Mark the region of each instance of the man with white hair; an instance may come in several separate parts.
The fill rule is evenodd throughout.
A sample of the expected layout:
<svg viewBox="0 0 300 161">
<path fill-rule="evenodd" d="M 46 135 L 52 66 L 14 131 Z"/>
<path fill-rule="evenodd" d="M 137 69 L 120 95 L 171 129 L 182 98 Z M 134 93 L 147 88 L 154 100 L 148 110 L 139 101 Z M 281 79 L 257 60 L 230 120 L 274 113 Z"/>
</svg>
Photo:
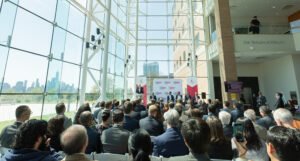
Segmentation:
<svg viewBox="0 0 300 161">
<path fill-rule="evenodd" d="M 244 112 L 244 117 L 245 117 L 251 120 L 253 124 L 255 130 L 259 137 L 263 139 L 265 142 L 267 134 L 267 130 L 263 127 L 257 124 L 256 122 L 256 118 L 255 111 L 253 109 L 249 109 Z"/>
<path fill-rule="evenodd" d="M 293 117 L 290 111 L 286 109 L 282 108 L 278 108 L 273 114 L 275 121 L 278 126 L 283 126 L 287 128 L 294 128 L 293 123 Z"/>
<path fill-rule="evenodd" d="M 231 139 L 233 135 L 233 129 L 231 125 L 230 126 L 231 114 L 225 111 L 220 111 L 219 114 L 219 119 L 221 120 L 223 127 L 224 134 L 227 139 L 230 140 L 231 140 Z"/>
<path fill-rule="evenodd" d="M 177 127 L 177 125 L 179 121 L 180 116 L 176 110 L 173 109 L 169 110 L 165 117 L 166 120 L 167 128 L 166 132 L 159 136 L 155 137 L 153 143 L 154 143 L 153 154 L 155 156 L 161 156 L 169 158 L 169 157 L 186 155 L 190 152 L 189 151 L 185 144 L 182 136 L 181 133 Z"/>
</svg>

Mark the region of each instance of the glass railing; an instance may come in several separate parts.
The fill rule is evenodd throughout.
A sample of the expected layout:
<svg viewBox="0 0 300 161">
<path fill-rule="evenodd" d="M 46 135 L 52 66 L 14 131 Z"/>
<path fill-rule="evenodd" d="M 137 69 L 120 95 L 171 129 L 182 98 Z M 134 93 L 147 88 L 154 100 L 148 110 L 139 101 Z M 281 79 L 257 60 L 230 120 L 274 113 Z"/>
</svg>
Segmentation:
<svg viewBox="0 0 300 161">
<path fill-rule="evenodd" d="M 289 34 L 291 29 L 290 26 L 291 25 L 261 25 L 260 28 L 260 33 L 258 34 Z M 233 26 L 233 33 L 236 34 L 252 34 L 252 32 L 249 32 L 250 25 L 248 26 Z"/>
</svg>

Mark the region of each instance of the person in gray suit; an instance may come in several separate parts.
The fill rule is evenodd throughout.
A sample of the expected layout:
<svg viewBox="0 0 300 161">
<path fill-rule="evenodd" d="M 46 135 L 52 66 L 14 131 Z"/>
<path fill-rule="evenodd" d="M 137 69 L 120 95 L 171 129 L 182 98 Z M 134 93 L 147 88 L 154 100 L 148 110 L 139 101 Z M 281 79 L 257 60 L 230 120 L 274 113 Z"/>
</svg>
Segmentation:
<svg viewBox="0 0 300 161">
<path fill-rule="evenodd" d="M 256 123 L 261 126 L 262 126 L 268 130 L 269 130 L 269 128 L 275 125 L 275 121 L 272 114 L 272 110 L 268 109 L 270 108 L 266 106 L 261 106 L 259 109 L 260 115 L 263 117 L 256 121 Z"/>
<path fill-rule="evenodd" d="M 256 117 L 255 112 L 253 109 L 249 109 L 244 112 L 244 117 L 245 117 L 251 120 L 254 126 L 254 128 L 259 137 L 265 141 L 266 141 L 267 131 L 265 128 L 259 125 L 254 121 L 256 121 Z"/>
<path fill-rule="evenodd" d="M 209 157 L 207 153 L 209 148 L 210 140 L 211 136 L 210 131 L 208 124 L 204 121 L 199 121 L 196 119 L 189 119 L 191 120 L 187 120 L 182 126 L 181 131 L 184 141 L 190 152 L 188 155 L 176 157 L 172 157 L 168 160 L 171 161 L 192 161 L 190 160 L 197 161 L 210 161 Z"/>
<path fill-rule="evenodd" d="M 157 117 L 158 113 L 160 109 L 159 107 L 155 105 L 151 105 L 149 108 L 148 113 L 148 117 L 145 118 L 140 120 L 139 123 L 139 127 L 145 129 L 150 135 L 151 136 L 156 136 L 160 135 L 164 132 L 163 125 L 162 121 L 158 120 Z"/>
<path fill-rule="evenodd" d="M 124 115 L 122 111 L 118 109 L 114 111 L 113 112 L 112 117 L 113 127 L 110 128 L 106 130 L 104 130 L 101 136 L 101 140 L 103 145 L 103 151 L 106 153 L 123 154 L 128 153 L 128 140 L 130 133 L 130 132 L 126 130 L 122 127 L 123 125 L 124 119 Z"/>
<path fill-rule="evenodd" d="M 56 110 L 57 115 L 63 115 L 64 117 L 64 129 L 66 129 L 72 125 L 72 121 L 71 118 L 66 117 L 65 114 L 66 108 L 64 103 L 62 102 L 60 103 L 58 103 L 55 108 Z"/>
<path fill-rule="evenodd" d="M 2 131 L 0 137 L 0 142 L 1 146 L 7 148 L 11 148 L 15 139 L 15 136 L 17 132 L 19 127 L 27 120 L 29 120 L 31 113 L 31 112 L 30 108 L 26 105 L 21 105 L 19 106 L 18 106 L 15 112 L 16 117 L 16 121 L 11 125 L 6 126 Z"/>
</svg>

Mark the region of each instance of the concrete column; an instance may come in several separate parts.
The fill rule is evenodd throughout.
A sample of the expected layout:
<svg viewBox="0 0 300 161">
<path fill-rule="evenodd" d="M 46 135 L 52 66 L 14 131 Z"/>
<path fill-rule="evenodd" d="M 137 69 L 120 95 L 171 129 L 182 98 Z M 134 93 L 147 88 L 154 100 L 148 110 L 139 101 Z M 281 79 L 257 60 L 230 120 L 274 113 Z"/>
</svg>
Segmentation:
<svg viewBox="0 0 300 161">
<path fill-rule="evenodd" d="M 214 0 L 215 8 L 215 19 L 216 23 L 217 41 L 218 45 L 219 65 L 220 69 L 221 85 L 222 97 L 223 101 L 231 101 L 231 97 L 230 93 L 225 92 L 225 86 L 224 82 L 229 81 L 237 81 L 237 74 L 235 58 L 234 47 L 231 18 L 230 11 L 229 0 Z M 238 93 L 237 95 L 237 101 L 239 98 Z"/>
</svg>

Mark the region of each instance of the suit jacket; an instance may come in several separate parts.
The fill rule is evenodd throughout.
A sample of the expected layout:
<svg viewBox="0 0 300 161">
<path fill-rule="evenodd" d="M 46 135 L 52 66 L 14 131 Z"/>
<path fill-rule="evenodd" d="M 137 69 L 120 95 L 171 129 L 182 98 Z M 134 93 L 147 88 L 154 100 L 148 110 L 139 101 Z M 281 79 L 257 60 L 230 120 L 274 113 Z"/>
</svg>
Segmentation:
<svg viewBox="0 0 300 161">
<path fill-rule="evenodd" d="M 156 101 L 157 101 L 156 95 L 152 96 L 151 94 L 150 96 L 150 100 L 153 99 Z"/>
<path fill-rule="evenodd" d="M 229 108 L 225 107 L 226 108 L 223 108 L 219 111 L 225 111 L 231 114 L 231 110 Z"/>
<path fill-rule="evenodd" d="M 273 116 L 269 115 L 268 115 L 264 117 L 259 119 L 259 120 L 256 121 L 257 124 L 267 129 L 267 131 L 270 127 L 275 125 Z"/>
<path fill-rule="evenodd" d="M 77 154 L 67 155 L 66 156 L 62 161 L 93 161 L 89 159 L 84 155 L 86 154 L 80 153 L 75 153 Z"/>
<path fill-rule="evenodd" d="M 257 107 L 258 107 L 262 106 L 266 104 L 266 97 L 264 96 L 258 96 L 256 100 L 257 102 Z"/>
<path fill-rule="evenodd" d="M 140 128 L 142 128 L 146 130 L 149 134 L 151 136 L 157 136 L 163 133 L 164 132 L 163 127 L 163 123 L 160 121 L 151 116 L 149 116 L 145 118 L 140 120 L 139 123 Z"/>
<path fill-rule="evenodd" d="M 279 108 L 284 108 L 285 106 L 283 101 L 282 98 L 279 98 L 276 102 L 274 106 L 276 109 Z"/>
<path fill-rule="evenodd" d="M 124 117 L 123 128 L 131 132 L 134 131 L 134 130 L 139 128 L 139 122 L 136 120 L 130 117 L 130 115 L 125 115 Z"/>
<path fill-rule="evenodd" d="M 186 104 L 188 100 L 192 98 L 191 97 L 190 95 L 185 95 L 185 102 Z"/>
<path fill-rule="evenodd" d="M 188 155 L 176 157 L 172 157 L 167 161 L 210 161 L 209 157 L 207 153 L 203 154 L 199 154 L 191 152 Z"/>
<path fill-rule="evenodd" d="M 36 150 L 32 149 L 17 149 L 19 150 L 14 149 L 8 150 L 5 154 L 0 160 L 3 161 L 59 161 L 63 159 L 63 157 L 57 153 L 56 153 L 54 149 L 50 148 L 49 150 L 41 151 Z"/>
<path fill-rule="evenodd" d="M 135 111 L 139 112 L 144 111 L 146 110 L 145 106 L 141 104 L 139 104 L 138 106 L 137 104 Z"/>
<path fill-rule="evenodd" d="M 139 121 L 141 118 L 140 112 L 136 112 L 138 111 L 133 110 L 130 115 L 130 117 L 134 119 Z"/>
<path fill-rule="evenodd" d="M 230 125 L 223 125 L 223 129 L 225 137 L 229 140 L 231 140 L 233 136 L 233 127 Z"/>
<path fill-rule="evenodd" d="M 200 100 L 200 96 L 195 96 L 193 96 L 193 102 L 196 102 L 196 97 L 197 97 L 197 100 Z"/>
<path fill-rule="evenodd" d="M 103 149 L 105 153 L 123 154 L 128 153 L 128 140 L 130 133 L 130 132 L 126 130 L 122 127 L 120 125 L 114 124 L 113 127 L 103 131 L 101 138 L 103 145 Z"/>
<path fill-rule="evenodd" d="M 88 143 L 87 147 L 85 151 L 86 154 L 89 154 L 93 152 L 99 153 L 103 151 L 102 144 L 100 138 L 100 134 L 96 131 L 87 126 L 83 126 L 86 128 L 88 137 Z"/>
<path fill-rule="evenodd" d="M 177 101 L 179 98 L 179 96 L 180 96 L 180 99 L 183 100 L 183 99 L 182 95 L 181 95 L 176 95 L 175 98 Z"/>
<path fill-rule="evenodd" d="M 235 109 L 230 112 L 231 116 L 231 122 L 236 122 L 236 121 L 239 117 L 243 117 L 243 110 L 241 109 L 235 108 L 237 109 Z"/>
<path fill-rule="evenodd" d="M 254 128 L 259 137 L 265 141 L 266 141 L 267 132 L 266 128 L 263 127 L 254 122 L 253 121 Z"/>
<path fill-rule="evenodd" d="M 22 122 L 16 121 L 11 125 L 9 125 L 4 128 L 1 133 L 0 138 L 0 142 L 1 146 L 5 147 L 6 148 L 11 148 L 12 145 L 15 139 L 15 136 L 18 130 L 18 129 L 22 124 Z"/>
<path fill-rule="evenodd" d="M 177 156 L 187 155 L 189 152 L 189 151 L 185 144 L 182 136 L 179 130 L 175 127 L 176 128 L 168 128 L 165 133 L 154 138 L 153 144 L 154 144 L 153 150 L 153 154 L 151 155 L 158 156 L 162 156 L 168 158 L 168 157 Z"/>
<path fill-rule="evenodd" d="M 167 102 L 169 102 L 173 101 L 174 103 L 174 96 L 172 95 L 167 95 Z M 169 97 L 171 96 L 171 101 Z"/>
<path fill-rule="evenodd" d="M 144 93 L 143 88 L 144 87 L 137 87 L 136 89 L 136 93 L 141 94 L 143 94 Z"/>
</svg>

